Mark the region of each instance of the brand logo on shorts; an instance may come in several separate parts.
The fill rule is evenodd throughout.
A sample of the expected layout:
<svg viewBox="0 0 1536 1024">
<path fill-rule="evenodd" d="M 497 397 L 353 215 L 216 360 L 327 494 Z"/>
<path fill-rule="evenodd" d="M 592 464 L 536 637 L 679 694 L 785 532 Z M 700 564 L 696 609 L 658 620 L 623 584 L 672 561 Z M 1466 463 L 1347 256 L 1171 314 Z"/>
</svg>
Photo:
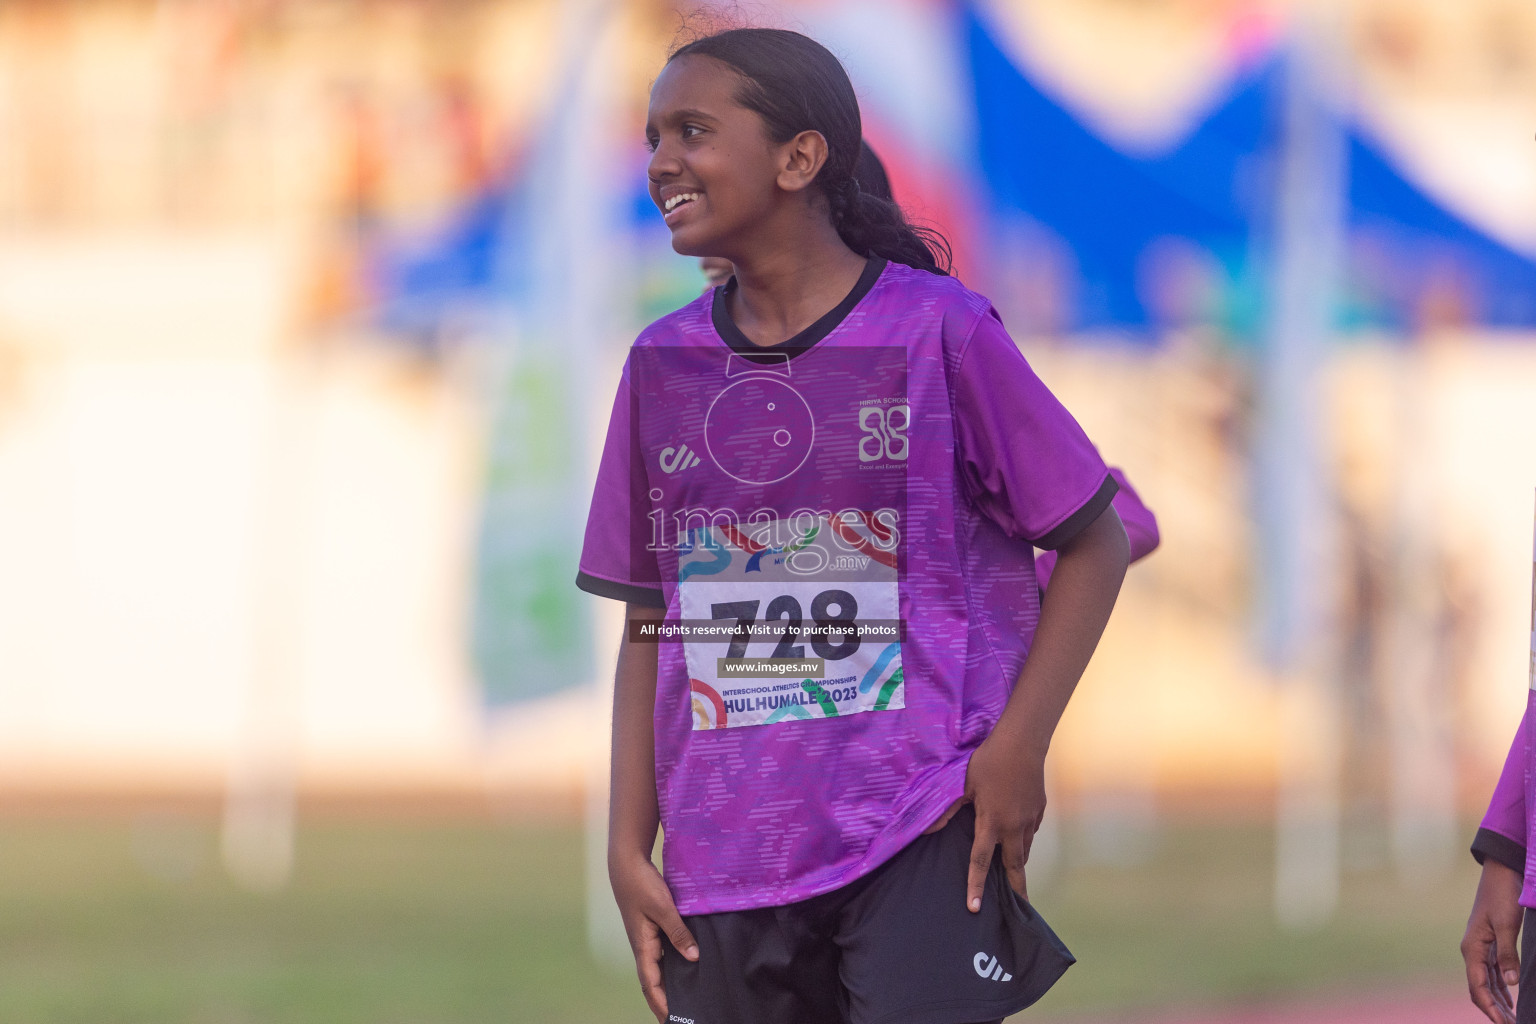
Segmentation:
<svg viewBox="0 0 1536 1024">
<path fill-rule="evenodd" d="M 1006 973 L 997 959 L 984 952 L 978 952 L 973 959 L 973 965 L 977 974 L 986 979 L 1005 982 L 1012 979 L 1011 973 Z"/>
<path fill-rule="evenodd" d="M 684 444 L 675 448 L 670 446 L 662 450 L 659 456 L 660 469 L 669 474 L 692 468 L 700 463 L 701 459 Z"/>
</svg>

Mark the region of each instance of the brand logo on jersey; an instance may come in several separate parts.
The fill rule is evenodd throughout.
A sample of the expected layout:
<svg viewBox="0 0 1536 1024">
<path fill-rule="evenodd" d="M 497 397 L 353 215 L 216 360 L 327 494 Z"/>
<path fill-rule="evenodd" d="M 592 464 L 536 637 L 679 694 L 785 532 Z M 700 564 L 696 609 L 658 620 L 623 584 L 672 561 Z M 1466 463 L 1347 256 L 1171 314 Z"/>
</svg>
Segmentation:
<svg viewBox="0 0 1536 1024">
<path fill-rule="evenodd" d="M 1006 973 L 997 959 L 984 952 L 978 952 L 973 959 L 973 965 L 976 972 L 979 976 L 986 979 L 1005 982 L 1010 981 L 1012 977 L 1011 973 Z"/>
<path fill-rule="evenodd" d="M 662 450 L 659 456 L 659 463 L 663 472 L 670 474 L 691 468 L 699 464 L 701 459 L 685 444 L 677 447 L 668 447 Z"/>
<path fill-rule="evenodd" d="M 860 461 L 866 463 L 887 459 L 904 462 L 908 457 L 909 445 L 906 432 L 910 424 L 910 406 L 905 404 L 887 406 L 867 405 L 859 409 L 859 425 L 863 435 L 859 440 L 858 448 Z"/>
</svg>

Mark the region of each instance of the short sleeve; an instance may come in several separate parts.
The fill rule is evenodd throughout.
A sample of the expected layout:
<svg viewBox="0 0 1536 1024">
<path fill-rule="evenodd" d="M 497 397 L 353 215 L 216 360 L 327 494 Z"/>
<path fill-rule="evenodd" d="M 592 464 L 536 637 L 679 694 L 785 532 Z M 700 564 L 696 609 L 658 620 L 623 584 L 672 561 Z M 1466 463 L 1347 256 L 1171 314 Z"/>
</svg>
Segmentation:
<svg viewBox="0 0 1536 1024">
<path fill-rule="evenodd" d="M 1119 486 L 1079 424 L 1039 379 L 1003 327 L 994 309 L 980 317 L 961 355 L 954 382 L 957 454 L 963 486 L 980 511 L 1011 536 L 1051 551 L 1065 545 L 1109 507 Z"/>
<path fill-rule="evenodd" d="M 636 604 L 665 607 L 656 553 L 648 547 L 649 521 L 644 515 L 648 483 L 637 427 L 636 397 L 626 370 L 616 393 L 588 516 L 576 584 L 588 593 Z"/>
<path fill-rule="evenodd" d="M 1526 860 L 1527 815 L 1525 774 L 1529 758 L 1529 707 L 1515 735 L 1486 813 L 1472 845 L 1472 853 L 1479 863 L 1491 858 L 1523 874 Z"/>
<path fill-rule="evenodd" d="M 1130 560 L 1134 564 L 1155 550 L 1161 541 L 1155 515 L 1145 504 L 1123 471 L 1111 465 L 1109 469 L 1119 488 L 1111 504 L 1119 516 L 1128 540 Z M 1036 557 L 1035 570 L 1040 589 L 1044 591 L 1054 570 L 1057 552 L 1045 550 Z"/>
</svg>

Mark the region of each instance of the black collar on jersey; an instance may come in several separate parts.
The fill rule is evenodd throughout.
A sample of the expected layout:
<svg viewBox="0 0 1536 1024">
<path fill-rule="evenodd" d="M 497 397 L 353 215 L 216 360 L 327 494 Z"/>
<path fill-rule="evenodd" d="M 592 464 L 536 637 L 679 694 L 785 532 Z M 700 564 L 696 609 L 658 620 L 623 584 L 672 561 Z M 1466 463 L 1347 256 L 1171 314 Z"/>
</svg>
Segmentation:
<svg viewBox="0 0 1536 1024">
<path fill-rule="evenodd" d="M 733 321 L 726 307 L 726 297 L 738 286 L 734 274 L 726 283 L 715 288 L 711 313 L 713 324 L 721 338 L 735 351 L 753 362 L 766 363 L 782 362 L 785 357 L 793 358 L 812 347 L 842 322 L 855 306 L 872 288 L 888 262 L 885 258 L 871 257 L 854 287 L 839 304 L 804 330 L 780 343 L 765 346 L 756 344 L 746 337 Z"/>
</svg>

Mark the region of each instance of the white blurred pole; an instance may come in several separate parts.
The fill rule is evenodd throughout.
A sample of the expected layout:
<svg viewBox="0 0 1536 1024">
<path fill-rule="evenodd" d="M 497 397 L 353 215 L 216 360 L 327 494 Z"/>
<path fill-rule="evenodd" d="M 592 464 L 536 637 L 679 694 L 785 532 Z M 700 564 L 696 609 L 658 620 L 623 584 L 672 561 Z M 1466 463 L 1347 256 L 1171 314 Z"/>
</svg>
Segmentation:
<svg viewBox="0 0 1536 1024">
<path fill-rule="evenodd" d="M 1287 70 L 1277 211 L 1273 320 L 1260 365 L 1256 470 L 1258 475 L 1264 655 L 1277 680 L 1280 700 L 1275 904 L 1278 920 L 1289 928 L 1315 928 L 1330 919 L 1338 899 L 1340 848 L 1340 700 L 1331 674 L 1332 512 L 1321 455 L 1319 380 L 1331 333 L 1334 292 L 1340 275 L 1347 154 L 1339 119 L 1326 97 L 1338 91 L 1337 33 L 1324 6 L 1297 14 Z"/>
<path fill-rule="evenodd" d="M 311 450 L 314 367 L 307 356 L 278 355 L 269 386 L 268 419 L 256 493 L 252 654 L 243 719 L 232 755 L 221 835 L 221 855 L 231 876 L 246 888 L 273 892 L 288 883 L 294 862 L 299 698 L 297 645 L 302 632 L 302 605 L 295 588 L 303 562 L 304 511 L 308 506 L 310 461 L 303 456 Z"/>
<path fill-rule="evenodd" d="M 1275 907 L 1278 922 L 1287 929 L 1310 930 L 1328 923 L 1336 909 L 1340 887 L 1340 768 L 1342 757 L 1342 716 L 1337 692 L 1319 664 L 1281 680 L 1279 716 L 1280 741 L 1277 801 Z"/>
</svg>

